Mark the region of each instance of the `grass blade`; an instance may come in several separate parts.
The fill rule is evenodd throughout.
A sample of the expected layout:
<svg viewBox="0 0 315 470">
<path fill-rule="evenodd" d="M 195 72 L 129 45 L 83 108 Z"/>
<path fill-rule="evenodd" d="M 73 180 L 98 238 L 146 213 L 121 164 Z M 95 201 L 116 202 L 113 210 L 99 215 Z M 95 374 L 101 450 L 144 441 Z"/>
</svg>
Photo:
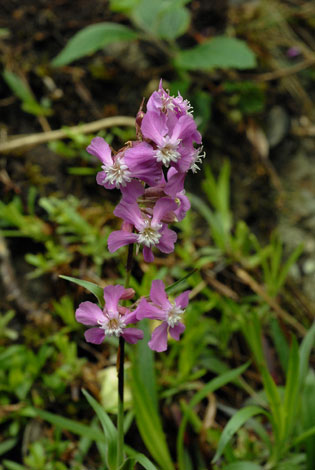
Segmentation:
<svg viewBox="0 0 315 470">
<path fill-rule="evenodd" d="M 190 411 L 202 400 L 210 393 L 211 393 L 218 389 L 224 385 L 234 380 L 246 370 L 250 363 L 247 363 L 235 369 L 227 372 L 213 379 L 198 392 L 195 395 L 190 402 L 180 424 L 177 440 L 177 449 L 179 468 L 181 470 L 185 470 L 184 443 L 184 435 Z"/>
<path fill-rule="evenodd" d="M 237 411 L 234 415 L 229 421 L 225 427 L 223 431 L 218 444 L 218 448 L 214 457 L 211 463 L 216 463 L 222 454 L 226 446 L 233 436 L 243 425 L 247 420 L 254 416 L 258 414 L 269 414 L 265 410 L 260 407 L 254 406 L 248 406 Z"/>
</svg>

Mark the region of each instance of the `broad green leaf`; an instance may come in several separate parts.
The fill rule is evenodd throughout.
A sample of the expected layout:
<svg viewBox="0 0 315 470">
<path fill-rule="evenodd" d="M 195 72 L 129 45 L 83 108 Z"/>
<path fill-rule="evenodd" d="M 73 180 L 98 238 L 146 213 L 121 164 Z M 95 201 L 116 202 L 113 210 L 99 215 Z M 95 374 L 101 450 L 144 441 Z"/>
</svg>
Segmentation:
<svg viewBox="0 0 315 470">
<path fill-rule="evenodd" d="M 217 450 L 215 455 L 212 461 L 214 463 L 218 461 L 224 450 L 226 446 L 229 442 L 233 436 L 243 425 L 247 420 L 254 416 L 258 414 L 263 414 L 268 415 L 268 413 L 262 408 L 255 406 L 248 406 L 248 407 L 241 409 L 234 414 L 225 427 L 223 431 L 219 441 Z"/>
<path fill-rule="evenodd" d="M 106 448 L 107 464 L 110 470 L 116 470 L 117 458 L 117 431 L 114 425 L 105 411 L 102 407 L 86 390 L 82 389 L 82 392 L 86 398 L 92 408 L 93 408 L 99 419 L 103 429 L 106 441 Z"/>
<path fill-rule="evenodd" d="M 76 434 L 89 438 L 94 441 L 107 442 L 102 432 L 98 430 L 88 426 L 58 415 L 40 409 L 32 408 L 28 408 L 22 415 L 32 417 L 37 416 L 44 420 L 49 422 L 62 430 L 67 430 Z"/>
<path fill-rule="evenodd" d="M 315 342 L 315 321 L 312 326 L 307 333 L 304 338 L 300 346 L 299 351 L 299 357 L 300 355 L 299 364 L 299 380 L 300 386 L 303 386 L 306 378 L 309 367 L 309 360 L 311 351 L 314 346 Z"/>
<path fill-rule="evenodd" d="M 93 53 L 114 42 L 127 41 L 133 40 L 137 38 L 137 33 L 134 31 L 123 25 L 109 22 L 103 22 L 88 26 L 77 33 L 71 38 L 63 50 L 53 59 L 52 64 L 54 67 L 58 67 L 66 65 L 89 54 Z"/>
<path fill-rule="evenodd" d="M 263 466 L 262 468 L 260 465 L 253 462 L 245 461 L 237 461 L 239 462 L 234 462 L 223 467 L 222 470 L 263 470 Z"/>
<path fill-rule="evenodd" d="M 136 369 L 134 368 L 132 378 L 132 388 L 134 409 L 137 425 L 144 443 L 152 456 L 163 470 L 174 470 L 174 468 L 170 454 L 167 446 L 166 439 L 162 426 L 159 415 L 154 406 L 151 398 L 147 390 L 143 385 Z"/>
<path fill-rule="evenodd" d="M 140 0 L 109 0 L 110 8 L 112 11 L 126 14 L 127 16 L 136 7 Z"/>
<path fill-rule="evenodd" d="M 99 286 L 92 282 L 79 279 L 67 276 L 61 275 L 59 277 L 66 280 L 74 283 L 82 287 L 83 287 L 95 295 L 95 296 L 102 307 L 104 304 L 103 289 Z"/>
<path fill-rule="evenodd" d="M 215 68 L 225 68 L 248 69 L 256 67 L 256 60 L 255 55 L 253 52 L 244 41 L 234 38 L 222 36 L 218 36 L 214 38 L 190 49 L 180 51 L 175 58 L 175 65 L 179 68 L 189 70 L 211 70 Z"/>
<path fill-rule="evenodd" d="M 190 411 L 202 400 L 209 394 L 213 392 L 226 384 L 234 380 L 246 370 L 249 364 L 249 362 L 233 370 L 227 372 L 217 377 L 212 380 L 207 384 L 198 392 L 195 395 L 190 402 L 184 415 L 181 422 L 178 433 L 177 440 L 177 449 L 179 468 L 181 470 L 185 470 L 184 443 L 184 435 Z"/>
<path fill-rule="evenodd" d="M 190 16 L 189 12 L 186 8 L 180 7 L 172 8 L 166 11 L 161 15 L 159 23 L 157 29 L 157 34 L 160 38 L 168 40 L 176 39 L 176 38 L 185 33 L 189 26 L 190 20 Z"/>
</svg>

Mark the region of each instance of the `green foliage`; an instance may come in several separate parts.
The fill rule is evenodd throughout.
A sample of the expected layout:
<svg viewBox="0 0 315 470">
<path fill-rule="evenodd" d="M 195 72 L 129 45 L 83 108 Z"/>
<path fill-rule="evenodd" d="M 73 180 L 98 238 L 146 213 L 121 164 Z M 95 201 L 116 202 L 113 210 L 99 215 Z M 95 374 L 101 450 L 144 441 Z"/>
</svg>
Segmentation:
<svg viewBox="0 0 315 470">
<path fill-rule="evenodd" d="M 5 81 L 12 91 L 22 102 L 22 110 L 36 116 L 48 116 L 52 114 L 52 110 L 48 107 L 40 104 L 37 101 L 34 97 L 29 87 L 20 77 L 9 70 L 5 69 L 2 75 Z"/>
<path fill-rule="evenodd" d="M 137 38 L 137 34 L 125 26 L 120 24 L 103 22 L 88 26 L 80 31 L 72 37 L 63 50 L 56 56 L 52 62 L 53 67 L 58 67 L 66 65 L 89 54 L 93 53 L 109 44 L 116 42 L 133 40 Z"/>
<path fill-rule="evenodd" d="M 180 51 L 175 58 L 175 65 L 181 69 L 190 70 L 210 70 L 216 68 L 225 68 L 248 69 L 256 67 L 256 60 L 255 55 L 245 42 L 239 39 L 222 36 L 219 36 L 212 39 L 190 49 Z"/>
</svg>

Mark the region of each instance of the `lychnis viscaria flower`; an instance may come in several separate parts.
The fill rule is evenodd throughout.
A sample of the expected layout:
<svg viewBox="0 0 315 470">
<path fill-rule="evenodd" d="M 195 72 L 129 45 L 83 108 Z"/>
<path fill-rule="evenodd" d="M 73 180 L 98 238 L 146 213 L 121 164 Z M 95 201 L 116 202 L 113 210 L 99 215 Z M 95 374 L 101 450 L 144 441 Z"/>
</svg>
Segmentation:
<svg viewBox="0 0 315 470">
<path fill-rule="evenodd" d="M 178 296 L 172 301 L 168 298 L 163 281 L 159 280 L 156 280 L 152 282 L 150 293 L 150 301 L 148 301 L 144 298 L 142 298 L 135 312 L 137 319 L 140 320 L 147 318 L 161 320 L 162 322 L 153 332 L 150 342 L 148 343 L 150 348 L 158 352 L 166 351 L 167 347 L 167 342 L 168 334 L 169 332 L 173 339 L 178 340 L 180 336 L 185 329 L 185 325 L 181 322 L 182 316 L 188 304 L 190 291 L 186 291 Z"/>
<path fill-rule="evenodd" d="M 95 327 L 88 329 L 85 333 L 85 338 L 87 342 L 98 344 L 102 343 L 105 337 L 111 336 L 122 337 L 129 343 L 133 344 L 143 338 L 143 332 L 139 329 L 126 326 L 137 321 L 136 314 L 125 307 L 119 305 L 119 300 L 128 298 L 130 289 L 126 289 L 120 285 L 111 285 L 104 288 L 104 295 L 105 305 L 103 309 L 91 302 L 87 301 L 81 303 L 75 313 L 76 320 L 82 324 Z"/>
<path fill-rule="evenodd" d="M 139 179 L 150 185 L 154 184 L 161 178 L 161 166 L 154 160 L 151 147 L 147 143 L 134 142 L 120 150 L 117 154 L 113 156 L 110 148 L 106 141 L 100 137 L 95 137 L 87 148 L 87 152 L 97 157 L 102 162 L 102 170 L 97 175 L 96 179 L 98 184 L 108 189 L 118 188 L 123 192 L 125 187 L 131 182 L 133 178 Z"/>
<path fill-rule="evenodd" d="M 123 199 L 114 211 L 115 215 L 135 228 L 137 232 L 133 233 L 125 230 L 113 231 L 108 238 L 108 247 L 110 252 L 114 252 L 121 247 L 128 244 L 133 243 L 143 246 L 143 254 L 145 262 L 151 262 L 155 259 L 151 248 L 155 246 L 163 253 L 171 253 L 174 249 L 174 244 L 177 238 L 176 233 L 167 227 L 167 224 L 163 223 L 163 218 L 169 215 L 170 212 L 176 210 L 178 206 L 175 201 L 167 197 L 158 200 L 155 205 L 152 212 L 152 216 L 142 211 L 136 203 L 128 204 Z"/>
</svg>

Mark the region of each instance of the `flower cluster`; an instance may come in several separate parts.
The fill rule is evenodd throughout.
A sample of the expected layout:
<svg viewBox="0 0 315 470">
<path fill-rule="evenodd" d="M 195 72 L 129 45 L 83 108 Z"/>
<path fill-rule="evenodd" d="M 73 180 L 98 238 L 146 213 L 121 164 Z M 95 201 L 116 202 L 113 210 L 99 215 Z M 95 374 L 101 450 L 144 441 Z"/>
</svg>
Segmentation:
<svg viewBox="0 0 315 470">
<path fill-rule="evenodd" d="M 104 298 L 105 304 L 103 310 L 92 302 L 86 301 L 81 303 L 75 313 L 77 321 L 88 326 L 93 326 L 85 331 L 85 340 L 91 343 L 100 344 L 107 336 L 122 336 L 128 343 L 133 344 L 137 342 L 143 338 L 143 333 L 140 329 L 127 326 L 145 318 L 153 319 L 163 321 L 153 332 L 148 346 L 153 350 L 160 352 L 167 350 L 167 344 L 168 332 L 176 340 L 178 340 L 185 327 L 181 320 L 183 314 L 188 304 L 189 291 L 186 291 L 176 297 L 174 301 L 170 300 L 165 291 L 165 287 L 163 282 L 159 280 L 152 281 L 149 302 L 145 297 L 141 298 L 137 308 L 132 311 L 126 307 L 119 305 L 120 300 L 133 298 L 134 293 L 133 289 L 126 289 L 120 285 L 108 286 L 104 288 Z"/>
<path fill-rule="evenodd" d="M 184 185 L 185 176 L 189 170 L 197 171 L 199 164 L 204 156 L 201 145 L 201 136 L 197 129 L 189 102 L 183 99 L 179 93 L 176 98 L 163 89 L 161 80 L 158 91 L 154 92 L 148 100 L 146 114 L 140 109 L 136 120 L 138 141 L 130 142 L 113 156 L 109 145 L 100 137 L 94 138 L 86 150 L 102 162 L 102 170 L 97 175 L 97 183 L 108 189 L 118 188 L 123 197 L 113 213 L 122 220 L 122 229 L 111 233 L 108 239 L 108 250 L 113 253 L 122 246 L 133 243 L 142 248 L 144 260 L 151 263 L 154 259 L 153 247 L 167 254 L 172 252 L 177 238 L 176 232 L 168 228 L 168 224 L 182 220 L 190 206 L 189 200 L 185 194 Z"/>
<path fill-rule="evenodd" d="M 190 103 L 179 94 L 175 97 L 163 89 L 161 80 L 158 90 L 149 97 L 145 114 L 140 107 L 136 120 L 137 140 L 128 143 L 116 153 L 112 151 L 106 141 L 100 137 L 94 138 L 86 150 L 102 162 L 102 170 L 97 175 L 97 183 L 107 189 L 120 189 L 122 197 L 113 214 L 122 220 L 121 229 L 111 233 L 108 239 L 108 248 L 111 253 L 126 245 L 134 244 L 142 248 L 144 261 L 154 262 L 153 247 L 164 253 L 172 253 L 177 237 L 176 232 L 169 228 L 169 224 L 182 220 L 191 206 L 183 188 L 187 171 L 197 172 L 204 156 L 202 152 L 201 137 L 193 117 Z M 177 341 L 185 328 L 181 320 L 188 302 L 189 291 L 185 291 L 173 300 L 169 299 L 162 281 L 156 279 L 152 284 L 149 298 L 141 298 L 133 311 L 118 304 L 120 300 L 132 298 L 134 291 L 118 285 L 105 287 L 104 292 L 105 305 L 103 309 L 90 302 L 82 302 L 76 312 L 76 318 L 78 322 L 92 327 L 85 332 L 85 337 L 88 342 L 99 344 L 108 336 L 121 336 L 128 342 L 132 344 L 143 338 L 143 331 L 129 325 L 145 318 L 158 320 L 162 323 L 154 329 L 149 345 L 151 349 L 160 352 L 166 350 L 168 334 Z"/>
</svg>

